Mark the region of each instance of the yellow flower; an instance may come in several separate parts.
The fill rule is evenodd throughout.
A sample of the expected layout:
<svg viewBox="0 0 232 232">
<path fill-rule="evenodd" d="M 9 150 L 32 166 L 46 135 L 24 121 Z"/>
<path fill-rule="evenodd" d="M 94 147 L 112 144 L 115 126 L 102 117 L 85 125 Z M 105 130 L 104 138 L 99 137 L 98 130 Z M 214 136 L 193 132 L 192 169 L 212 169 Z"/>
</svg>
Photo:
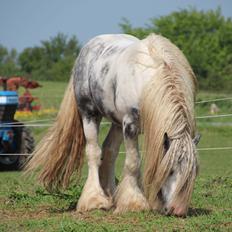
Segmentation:
<svg viewBox="0 0 232 232">
<path fill-rule="evenodd" d="M 38 118 L 42 117 L 47 116 L 55 115 L 57 113 L 57 109 L 56 109 L 52 107 L 53 108 L 43 109 L 42 109 L 38 111 L 16 111 L 15 118 L 15 119 L 20 120 L 26 120 Z"/>
</svg>

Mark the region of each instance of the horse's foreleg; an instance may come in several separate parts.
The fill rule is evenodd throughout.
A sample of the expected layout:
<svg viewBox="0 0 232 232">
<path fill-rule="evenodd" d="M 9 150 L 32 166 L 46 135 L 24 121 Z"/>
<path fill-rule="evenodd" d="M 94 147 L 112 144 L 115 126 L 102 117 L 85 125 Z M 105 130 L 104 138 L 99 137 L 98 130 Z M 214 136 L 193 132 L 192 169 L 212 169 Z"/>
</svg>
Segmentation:
<svg viewBox="0 0 232 232">
<path fill-rule="evenodd" d="M 77 206 L 77 211 L 85 211 L 102 208 L 103 209 L 109 209 L 112 205 L 111 201 L 105 194 L 100 184 L 99 177 L 99 169 L 101 162 L 101 150 L 98 144 L 98 132 L 100 120 L 88 120 L 84 118 L 83 123 L 84 131 L 86 139 L 86 153 L 88 164 L 88 177 L 86 182 L 82 193 Z"/>
<path fill-rule="evenodd" d="M 105 192 L 108 196 L 112 197 L 116 187 L 115 182 L 115 163 L 119 150 L 121 144 L 123 139 L 122 129 L 116 125 L 112 124 L 112 125 L 108 134 L 103 144 L 102 150 L 103 156 L 99 174 L 100 174 L 100 181 L 103 188 Z"/>
<path fill-rule="evenodd" d="M 116 191 L 115 198 L 116 208 L 115 212 L 118 213 L 128 211 L 139 211 L 149 209 L 149 205 L 140 188 L 140 155 L 138 149 L 138 124 L 133 117 L 127 115 L 124 117 L 123 124 L 123 130 L 124 140 L 126 151 L 126 156 L 124 168 L 123 173 L 123 178 Z"/>
</svg>

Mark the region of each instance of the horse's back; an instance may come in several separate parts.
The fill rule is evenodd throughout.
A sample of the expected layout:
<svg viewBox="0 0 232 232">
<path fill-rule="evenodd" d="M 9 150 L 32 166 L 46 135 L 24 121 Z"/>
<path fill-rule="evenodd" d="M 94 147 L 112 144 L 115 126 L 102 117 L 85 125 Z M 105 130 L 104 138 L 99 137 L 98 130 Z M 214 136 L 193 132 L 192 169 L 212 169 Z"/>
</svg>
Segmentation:
<svg viewBox="0 0 232 232">
<path fill-rule="evenodd" d="M 90 40 L 82 49 L 77 59 L 74 69 L 74 86 L 78 105 L 82 113 L 89 117 L 89 115 L 103 115 L 115 122 L 120 123 L 123 115 L 127 107 L 122 104 L 117 104 L 117 101 L 120 100 L 119 91 L 120 89 L 118 85 L 120 79 L 118 74 L 120 69 L 125 69 L 127 67 L 126 60 L 123 60 L 129 47 L 139 41 L 138 39 L 129 35 L 120 34 L 116 35 L 100 35 Z M 126 73 L 126 70 L 120 71 Z"/>
</svg>

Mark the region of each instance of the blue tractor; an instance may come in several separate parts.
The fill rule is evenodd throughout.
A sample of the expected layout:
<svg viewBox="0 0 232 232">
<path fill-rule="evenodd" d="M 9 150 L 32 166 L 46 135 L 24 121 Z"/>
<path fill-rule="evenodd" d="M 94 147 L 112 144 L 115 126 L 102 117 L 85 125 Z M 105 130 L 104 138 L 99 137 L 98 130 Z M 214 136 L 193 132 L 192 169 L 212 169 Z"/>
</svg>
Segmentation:
<svg viewBox="0 0 232 232">
<path fill-rule="evenodd" d="M 24 124 L 17 121 L 13 118 L 17 109 L 18 103 L 18 95 L 16 91 L 0 91 L 0 170 L 16 170 L 21 168 L 25 162 L 28 157 L 28 154 L 32 153 L 34 146 L 34 140 L 29 128 L 25 127 Z"/>
</svg>

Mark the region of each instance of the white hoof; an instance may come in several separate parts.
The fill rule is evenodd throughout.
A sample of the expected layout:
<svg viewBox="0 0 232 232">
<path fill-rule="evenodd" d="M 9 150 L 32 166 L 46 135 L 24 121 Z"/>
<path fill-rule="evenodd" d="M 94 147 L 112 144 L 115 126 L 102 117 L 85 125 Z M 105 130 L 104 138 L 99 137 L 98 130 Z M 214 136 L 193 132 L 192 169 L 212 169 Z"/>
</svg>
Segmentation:
<svg viewBox="0 0 232 232">
<path fill-rule="evenodd" d="M 109 210 L 112 206 L 112 199 L 105 196 L 105 194 L 101 193 L 91 192 L 93 193 L 85 193 L 81 195 L 81 197 L 78 202 L 77 208 L 77 212 L 83 212 L 92 210 L 96 209 L 100 209 Z"/>
<path fill-rule="evenodd" d="M 131 211 L 142 211 L 149 210 L 150 208 L 148 202 L 144 196 L 141 191 L 137 186 L 129 185 L 125 183 L 122 183 L 119 187 L 117 191 L 116 190 L 115 201 L 116 208 L 114 212 L 115 213 L 121 213 Z"/>
</svg>

